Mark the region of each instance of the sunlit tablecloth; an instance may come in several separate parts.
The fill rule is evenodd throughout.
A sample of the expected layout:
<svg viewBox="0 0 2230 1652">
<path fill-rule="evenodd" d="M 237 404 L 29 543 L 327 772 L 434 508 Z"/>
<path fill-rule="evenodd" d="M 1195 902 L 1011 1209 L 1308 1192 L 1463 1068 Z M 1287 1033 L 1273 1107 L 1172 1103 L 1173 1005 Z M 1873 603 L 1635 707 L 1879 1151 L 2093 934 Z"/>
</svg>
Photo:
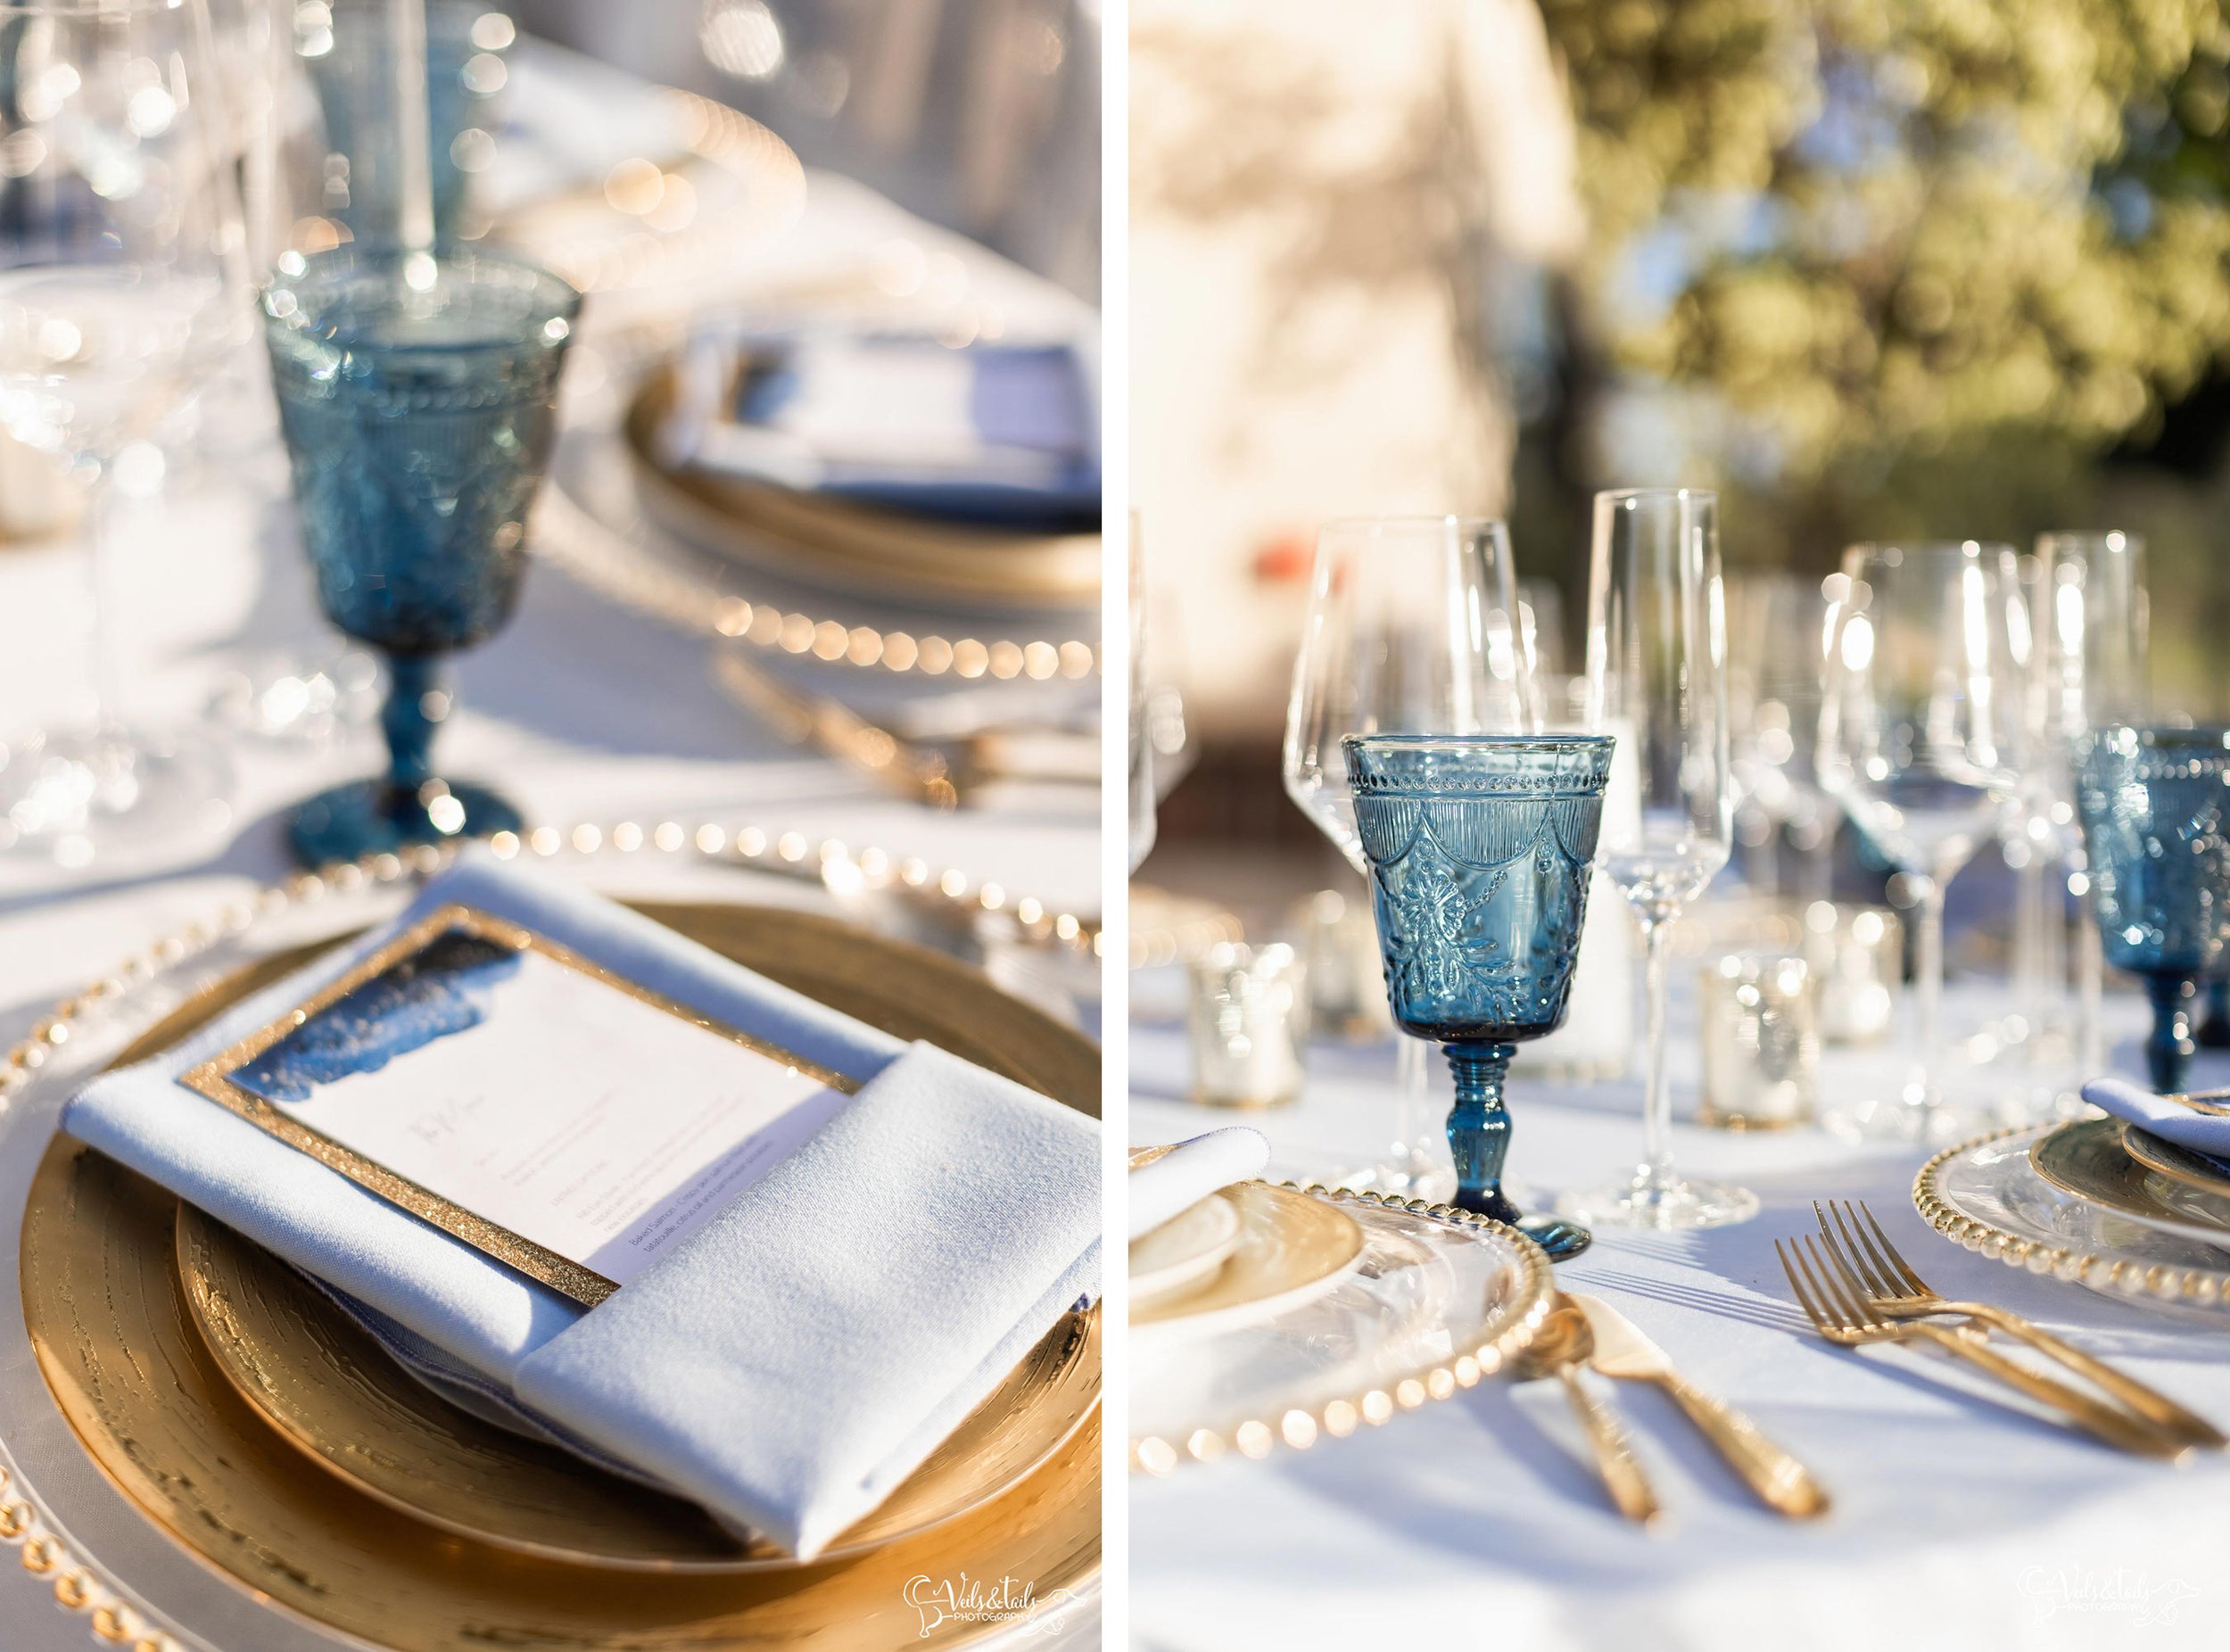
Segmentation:
<svg viewBox="0 0 2230 1652">
<path fill-rule="evenodd" d="M 1910 1351 L 1837 1351 L 1802 1328 L 1770 1242 L 1809 1227 L 1813 1198 L 1864 1197 L 1932 1286 L 2018 1309 L 2230 1426 L 2230 1329 L 2197 1328 L 1970 1255 L 1929 1232 L 1908 1202 L 1919 1151 L 1852 1147 L 1815 1130 L 1739 1136 L 1682 1123 L 1675 1128 L 1681 1168 L 1742 1181 L 1765 1200 L 1757 1220 L 1714 1232 L 1643 1235 L 1608 1231 L 1558 1278 L 1620 1306 L 1702 1386 L 1735 1402 L 1818 1471 L 1838 1504 L 1822 1524 L 1794 1526 L 1763 1511 L 1664 1396 L 1622 1383 L 1615 1392 L 1668 1508 L 1664 1530 L 1646 1536 L 1609 1511 L 1556 1384 L 1489 1383 L 1351 1438 L 1255 1462 L 1232 1458 L 1131 1483 L 1131 1618 L 1135 1644 L 1160 1652 L 1474 1644 L 1546 1652 L 1731 1652 L 1756 1648 L 2221 1647 L 2230 1628 L 2230 1458 L 2207 1458 L 2176 1470 L 2131 1459 L 2009 1410 L 1965 1367 Z M 1540 1189 L 1599 1183 L 1639 1156 L 1639 1083 L 1575 1086 L 1513 1080 L 1514 1169 Z M 1276 1144 L 1270 1175 L 1307 1177 L 1371 1156 L 1390 1117 L 1391 1055 L 1383 1045 L 1315 1051 L 1307 1096 L 1291 1110 L 1252 1117 Z M 1133 1029 L 1131 1140 L 1152 1143 L 1235 1119 L 1184 1103 L 1187 1063 L 1182 1031 L 1160 1024 Z M 1844 1091 L 1895 1072 L 1895 1056 L 1828 1053 L 1828 1083 Z M 2110 1001 L 2118 1066 L 2132 1067 L 2143 1016 L 2135 1000 Z M 1693 1046 L 1674 1051 L 1676 1114 L 1692 1097 Z M 2202 1075 L 2224 1083 L 2230 1064 L 2202 1057 Z M 1953 990 L 1953 1024 L 1975 1007 Z"/>
<path fill-rule="evenodd" d="M 709 820 L 913 855 L 1070 911 L 1099 913 L 1096 805 L 937 815 L 889 798 L 836 764 L 764 734 L 710 680 L 708 646 L 631 614 L 544 565 L 531 570 L 516 619 L 498 639 L 458 660 L 458 711 L 442 733 L 437 756 L 446 771 L 500 782 L 533 820 L 558 823 Z M 287 508 L 284 463 L 267 446 L 185 474 L 165 497 L 122 509 L 114 623 L 129 667 L 124 708 L 152 718 L 198 720 L 225 674 L 290 651 L 310 660 L 339 645 L 318 616 Z M 13 1041 L 54 1002 L 149 943 L 289 870 L 279 817 L 287 805 L 328 783 L 383 765 L 376 723 L 331 750 L 232 741 L 239 781 L 226 837 L 122 874 L 98 864 L 74 874 L 0 858 L 0 1040 Z M 913 248 L 930 279 L 962 280 L 1015 317 L 1090 326 L 1090 312 L 1071 296 L 842 178 L 808 174 L 805 217 L 785 238 L 738 258 L 732 287 L 701 299 L 785 290 Z M 0 548 L 0 740 L 68 714 L 85 691 L 83 552 L 62 545 Z M 621 895 L 822 903 L 817 889 L 704 861 L 647 850 L 582 861 L 572 873 Z M 25 1575 L 0 1585 L 0 1644 L 12 1652 L 84 1645 L 86 1623 L 55 1609 L 45 1581 Z M 1092 1031 L 1097 1006 L 1070 1002 Z M 1091 1636 L 1087 1613 L 1066 1636 Z"/>
</svg>

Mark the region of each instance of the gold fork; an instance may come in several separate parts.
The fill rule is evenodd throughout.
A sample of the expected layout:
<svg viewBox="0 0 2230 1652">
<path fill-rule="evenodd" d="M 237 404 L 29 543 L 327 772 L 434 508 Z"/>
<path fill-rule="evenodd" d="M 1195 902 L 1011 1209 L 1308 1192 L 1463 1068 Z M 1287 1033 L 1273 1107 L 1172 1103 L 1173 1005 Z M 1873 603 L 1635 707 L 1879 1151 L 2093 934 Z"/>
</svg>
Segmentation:
<svg viewBox="0 0 2230 1652">
<path fill-rule="evenodd" d="M 2033 1347 L 2115 1397 L 2150 1423 L 2193 1445 L 2217 1450 L 2230 1445 L 2230 1441 L 2212 1425 L 2165 1395 L 2089 1355 L 2015 1313 L 1983 1302 L 1946 1301 L 1927 1285 L 1896 1250 L 1864 1201 L 1813 1204 L 1827 1251 L 1856 1276 L 1873 1309 L 1894 1319 L 1958 1314 L 2002 1330 Z"/>
<path fill-rule="evenodd" d="M 2136 1455 L 2175 1459 L 2190 1448 L 2128 1414 L 2001 1356 L 1983 1344 L 1979 1329 L 1945 1327 L 1923 1319 L 1893 1320 L 1878 1315 L 1865 1302 L 1862 1287 L 1834 1264 L 1824 1250 L 1808 1236 L 1800 1235 L 1788 1242 L 1775 1241 L 1775 1248 L 1801 1309 L 1826 1340 L 1841 1346 L 1929 1342 L 1973 1364 L 2028 1396 L 2057 1408 L 2096 1438 Z"/>
</svg>

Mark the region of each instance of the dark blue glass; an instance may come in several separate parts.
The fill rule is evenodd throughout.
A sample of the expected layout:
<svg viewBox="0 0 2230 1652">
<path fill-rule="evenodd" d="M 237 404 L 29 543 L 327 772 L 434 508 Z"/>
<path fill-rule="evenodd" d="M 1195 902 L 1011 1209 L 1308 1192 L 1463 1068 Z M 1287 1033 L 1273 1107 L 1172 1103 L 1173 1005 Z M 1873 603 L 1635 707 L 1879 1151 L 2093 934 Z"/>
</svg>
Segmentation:
<svg viewBox="0 0 2230 1652">
<path fill-rule="evenodd" d="M 2161 1094 L 2182 1090 L 2194 1049 L 2190 1017 L 2199 982 L 2230 959 L 2230 842 L 2226 842 L 2224 812 L 2230 779 L 2230 732 L 2220 729 L 2145 729 L 2117 725 L 2090 731 L 2078 743 L 2077 797 L 2094 883 L 2094 904 L 2107 962 L 2143 978 L 2153 1006 L 2155 1025 L 2145 1046 L 2151 1081 Z"/>
<path fill-rule="evenodd" d="M 1575 1255 L 1590 1242 L 1586 1230 L 1556 1218 L 1526 1219 L 1500 1188 L 1511 1126 L 1502 1091 L 1516 1044 L 1553 1032 L 1563 1021 L 1583 924 L 1613 742 L 1609 736 L 1369 735 L 1343 739 L 1360 841 L 1368 859 L 1392 1011 L 1403 1032 L 1441 1044 L 1456 1081 L 1456 1100 L 1447 1125 L 1462 1209 L 1523 1227 L 1555 1257 Z"/>
<path fill-rule="evenodd" d="M 411 289 L 398 255 L 343 248 L 310 257 L 299 272 L 277 276 L 265 294 L 266 332 L 303 536 L 326 613 L 343 632 L 386 652 L 392 681 L 383 719 L 391 756 L 388 775 L 323 793 L 295 810 L 289 827 L 296 855 L 310 865 L 412 844 L 518 828 L 518 814 L 491 791 L 440 779 L 431 764 L 431 740 L 450 702 L 438 674 L 441 656 L 483 641 L 509 618 L 524 566 L 526 517 L 554 437 L 557 383 L 581 298 L 558 278 L 518 260 L 478 252 L 443 253 L 429 290 Z"/>
</svg>

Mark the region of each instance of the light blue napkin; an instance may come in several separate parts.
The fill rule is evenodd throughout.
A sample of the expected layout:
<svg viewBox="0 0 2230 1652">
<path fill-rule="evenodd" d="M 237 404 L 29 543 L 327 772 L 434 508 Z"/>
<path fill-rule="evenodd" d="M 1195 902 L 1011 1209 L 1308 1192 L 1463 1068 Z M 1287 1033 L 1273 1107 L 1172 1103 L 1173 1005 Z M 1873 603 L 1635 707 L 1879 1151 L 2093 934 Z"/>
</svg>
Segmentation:
<svg viewBox="0 0 2230 1652">
<path fill-rule="evenodd" d="M 1126 1185 L 1129 1240 L 1136 1240 L 1226 1185 L 1258 1176 L 1268 1160 L 1268 1140 L 1259 1131 L 1241 1126 L 1211 1131 L 1176 1144 L 1167 1152 L 1128 1173 Z"/>
<path fill-rule="evenodd" d="M 740 968 L 632 911 L 473 851 L 429 885 L 401 917 L 258 994 L 161 1058 L 97 1079 L 69 1103 L 62 1127 L 293 1263 L 382 1319 L 482 1383 L 490 1402 L 542 1414 L 553 1433 L 699 1499 L 713 1512 L 809 1557 L 905 1478 L 1072 1303 L 1096 1293 L 1100 1215 L 1097 1122 L 927 1045 L 908 1045 Z M 580 1306 L 378 1197 L 177 1082 L 178 1076 L 283 1013 L 432 909 L 459 902 L 524 926 L 647 987 L 863 1084 L 804 1147 L 595 1310 Z"/>
<path fill-rule="evenodd" d="M 2130 1080 L 2109 1077 L 2088 1081 L 2081 1089 L 2084 1100 L 2167 1141 L 2210 1157 L 2230 1161 L 2230 1117 L 2203 1114 L 2158 1094 Z M 2230 1095 L 2218 1098 L 2230 1104 Z"/>
</svg>

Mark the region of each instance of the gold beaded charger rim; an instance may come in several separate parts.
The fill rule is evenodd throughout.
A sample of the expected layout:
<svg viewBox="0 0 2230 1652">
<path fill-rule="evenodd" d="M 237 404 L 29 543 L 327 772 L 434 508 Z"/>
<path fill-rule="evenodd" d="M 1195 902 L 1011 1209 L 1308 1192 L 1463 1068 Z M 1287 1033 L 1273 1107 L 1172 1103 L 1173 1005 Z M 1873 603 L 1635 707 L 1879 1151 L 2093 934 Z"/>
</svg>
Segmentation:
<svg viewBox="0 0 2230 1652">
<path fill-rule="evenodd" d="M 2071 1121 L 2051 1129 L 2029 1148 L 2029 1163 L 2037 1175 L 2061 1191 L 2143 1225 L 2206 1243 L 2230 1245 L 2230 1201 L 2155 1173 L 2132 1155 L 2124 1144 L 2120 1120 L 2110 1117 Z"/>
<path fill-rule="evenodd" d="M 524 1553 L 448 1531 L 342 1483 L 243 1399 L 200 1333 L 178 1262 L 178 1200 L 158 1186 L 59 1132 L 50 1144 L 24 1205 L 21 1284 L 27 1326 L 47 1388 L 99 1471 L 174 1540 L 279 1609 L 405 1652 L 483 1652 L 490 1644 L 533 1645 L 549 1651 L 709 1652 L 714 1648 L 961 1645 L 1001 1626 L 952 1618 L 929 1628 L 905 1595 L 913 1577 L 1006 1576 L 1031 1583 L 1040 1601 L 1090 1591 L 1100 1565 L 1098 1406 L 1035 1471 L 966 1513 L 849 1557 L 774 1569 L 625 1571 Z M 1089 1042 L 952 960 L 805 912 L 698 903 L 638 906 L 682 933 L 900 1037 L 925 1037 L 1086 1111 L 1097 1108 L 1098 1059 Z M 196 995 L 117 1058 L 145 1060 L 235 999 L 298 966 L 331 941 L 262 959 Z"/>
<path fill-rule="evenodd" d="M 2019 1124 L 1947 1145 L 1925 1162 L 1915 1175 L 1911 1195 L 1915 1210 L 1936 1233 L 1966 1250 L 2028 1273 L 2048 1275 L 2109 1294 L 2158 1307 L 2185 1309 L 2218 1321 L 2230 1304 L 2230 1256 L 2222 1269 L 2115 1254 L 2110 1246 L 2059 1243 L 2008 1228 L 1966 1206 L 1944 1185 L 1946 1172 L 1955 1162 L 1981 1151 L 2014 1151 L 2021 1138 L 2038 1139 L 2058 1127 Z M 2021 1158 L 2028 1161 L 2027 1148 L 2019 1147 Z"/>
<path fill-rule="evenodd" d="M 850 595 L 1014 609 L 1096 607 L 1102 589 L 1101 539 L 1094 533 L 1029 533 L 939 522 L 793 490 L 718 477 L 662 464 L 654 434 L 674 394 L 671 368 L 648 373 L 627 409 L 620 430 L 647 512 L 690 542 L 728 561 Z"/>
<path fill-rule="evenodd" d="M 1323 1203 L 1408 1213 L 1509 1250 L 1507 1291 L 1476 1334 L 1451 1346 L 1445 1359 L 1381 1382 L 1369 1389 L 1222 1425 L 1193 1428 L 1180 1439 L 1149 1434 L 1128 1441 L 1128 1467 L 1133 1474 L 1167 1475 L 1185 1462 L 1209 1462 L 1234 1453 L 1259 1461 L 1281 1450 L 1307 1450 L 1324 1439 L 1339 1439 L 1475 1387 L 1532 1344 L 1551 1309 L 1554 1291 L 1550 1260 L 1530 1237 L 1508 1225 L 1450 1206 L 1383 1194 L 1291 1183 L 1250 1185 Z"/>
<path fill-rule="evenodd" d="M 2133 1160 L 2148 1169 L 2230 1202 L 2230 1176 L 2217 1169 L 2204 1155 L 2154 1135 L 2134 1123 L 2122 1120 L 2121 1132 L 2122 1146 Z"/>
<path fill-rule="evenodd" d="M 803 1564 L 772 1543 L 739 1539 L 691 1502 L 655 1491 L 446 1403 L 402 1367 L 325 1294 L 273 1254 L 182 1202 L 176 1231 L 178 1271 L 195 1324 L 223 1375 L 264 1419 L 317 1463 L 369 1496 L 439 1527 L 500 1547 L 583 1565 L 650 1572 L 781 1570 Z M 1096 1309 L 1064 1317 L 928 1460 L 880 1507 L 825 1549 L 814 1564 L 850 1558 L 967 1515 L 1027 1479 L 1081 1428 L 1098 1402 L 1099 1317 Z"/>
</svg>

